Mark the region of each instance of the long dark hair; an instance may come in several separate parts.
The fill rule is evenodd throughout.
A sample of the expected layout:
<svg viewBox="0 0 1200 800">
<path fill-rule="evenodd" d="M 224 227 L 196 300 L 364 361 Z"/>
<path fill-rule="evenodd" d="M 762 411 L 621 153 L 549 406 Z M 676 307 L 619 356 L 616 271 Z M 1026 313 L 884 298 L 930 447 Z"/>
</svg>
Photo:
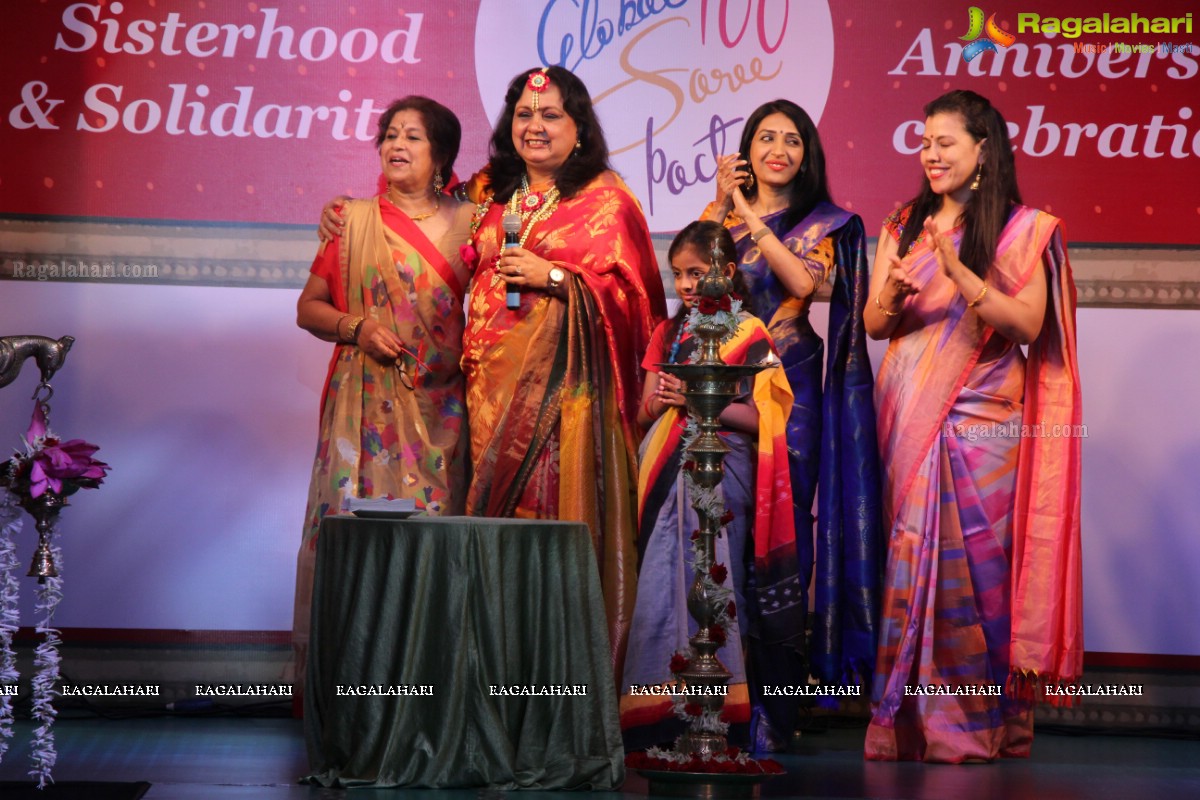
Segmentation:
<svg viewBox="0 0 1200 800">
<path fill-rule="evenodd" d="M 748 160 L 752 142 L 759 126 L 766 117 L 776 113 L 784 114 L 792 121 L 800 135 L 804 150 L 800 169 L 790 185 L 789 208 L 785 216 L 785 228 L 789 230 L 806 217 L 819 202 L 831 202 L 827 179 L 824 153 L 817 129 L 810 116 L 797 104 L 785 99 L 776 99 L 760 106 L 750 115 L 745 124 L 739 146 L 742 157 Z M 743 191 L 748 201 L 752 201 L 757 197 L 759 183 L 757 174 L 754 185 Z"/>
<path fill-rule="evenodd" d="M 560 168 L 555 184 L 563 197 L 571 197 L 596 177 L 609 168 L 609 150 L 589 93 L 584 83 L 570 71 L 558 66 L 550 66 L 546 73 L 551 83 L 560 90 L 565 111 L 577 127 L 579 146 Z M 513 78 L 506 91 L 504 108 L 496 123 L 490 142 L 489 161 L 490 178 L 496 201 L 507 201 L 519 185 L 526 168 L 512 141 L 512 126 L 516 105 L 525 89 L 529 75 L 541 68 L 525 70 Z"/>
<path fill-rule="evenodd" d="M 680 251 L 692 248 L 708 260 L 716 244 L 720 264 L 734 263 L 735 267 L 732 278 L 733 290 L 741 299 L 745 310 L 753 315 L 752 298 L 744 275 L 738 267 L 738 256 L 734 240 L 727 228 L 719 222 L 708 220 L 697 220 L 688 224 L 675 236 L 668 250 L 668 262 L 672 262 Z M 679 310 L 672 319 L 665 345 L 669 348 L 689 312 L 682 304 Z M 664 353 L 662 357 L 666 358 L 668 354 Z"/>
<path fill-rule="evenodd" d="M 427 97 L 416 95 L 410 95 L 394 101 L 380 116 L 375 144 L 377 151 L 381 148 L 392 119 L 399 111 L 414 110 L 420 114 L 430 143 L 431 154 L 444 186 L 450 184 L 453 167 L 459 151 L 461 140 L 461 125 L 456 115 L 447 107 Z"/>
<path fill-rule="evenodd" d="M 927 104 L 924 109 L 926 119 L 937 114 L 956 113 L 962 117 L 967 133 L 977 142 L 986 139 L 979 175 L 979 189 L 972 192 L 964 207 L 962 218 L 963 234 L 958 257 L 976 275 L 984 277 L 995 258 L 998 240 L 1014 206 L 1021 203 L 1012 148 L 1004 119 L 986 98 L 970 90 L 953 90 Z M 921 233 L 925 220 L 942 208 L 943 197 L 932 191 L 929 180 L 925 174 L 920 192 L 910 203 L 911 210 L 899 242 L 899 253 L 905 254 Z"/>
</svg>

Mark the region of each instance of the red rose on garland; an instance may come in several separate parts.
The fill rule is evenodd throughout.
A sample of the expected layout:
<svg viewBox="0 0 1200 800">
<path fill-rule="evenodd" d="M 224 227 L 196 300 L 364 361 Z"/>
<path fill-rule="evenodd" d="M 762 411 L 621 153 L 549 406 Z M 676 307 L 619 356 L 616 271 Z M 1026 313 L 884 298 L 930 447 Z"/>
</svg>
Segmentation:
<svg viewBox="0 0 1200 800">
<path fill-rule="evenodd" d="M 700 314 L 709 315 L 715 314 L 720 308 L 720 306 L 716 300 L 706 296 L 702 296 L 699 301 L 698 308 Z"/>
<path fill-rule="evenodd" d="M 687 657 L 680 653 L 674 653 L 671 658 L 669 668 L 672 673 L 677 674 L 686 670 L 690 667 L 690 661 Z"/>
<path fill-rule="evenodd" d="M 723 564 L 715 563 L 710 568 L 709 573 L 711 578 L 719 585 L 724 583 L 728 574 L 727 568 Z"/>
</svg>

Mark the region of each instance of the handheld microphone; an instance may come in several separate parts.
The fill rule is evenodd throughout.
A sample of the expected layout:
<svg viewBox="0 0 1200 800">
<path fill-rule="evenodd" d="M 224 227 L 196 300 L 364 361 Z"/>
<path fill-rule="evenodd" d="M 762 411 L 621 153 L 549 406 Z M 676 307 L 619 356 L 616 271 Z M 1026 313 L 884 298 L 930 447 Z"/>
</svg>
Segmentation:
<svg viewBox="0 0 1200 800">
<path fill-rule="evenodd" d="M 502 219 L 502 227 L 505 232 L 503 249 L 520 246 L 520 240 L 521 218 L 519 214 L 513 213 L 506 213 Z M 506 295 L 506 307 L 511 310 L 519 309 L 520 305 L 520 288 L 508 283 Z"/>
</svg>

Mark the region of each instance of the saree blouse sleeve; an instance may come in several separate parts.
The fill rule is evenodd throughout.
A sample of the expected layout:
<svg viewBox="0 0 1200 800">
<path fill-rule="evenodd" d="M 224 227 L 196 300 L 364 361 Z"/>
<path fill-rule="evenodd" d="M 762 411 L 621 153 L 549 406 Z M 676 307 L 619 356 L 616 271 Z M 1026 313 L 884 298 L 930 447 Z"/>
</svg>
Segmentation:
<svg viewBox="0 0 1200 800">
<path fill-rule="evenodd" d="M 814 292 L 820 288 L 829 278 L 835 267 L 835 244 L 834 239 L 831 235 L 824 238 L 806 254 L 795 253 L 803 262 L 809 272 L 814 284 Z M 800 242 L 788 242 L 789 247 L 793 247 Z"/>
<path fill-rule="evenodd" d="M 339 256 L 341 245 L 341 237 L 336 237 L 330 241 L 322 243 L 310 268 L 310 274 L 323 279 L 329 288 L 332 305 L 339 310 L 345 313 L 348 309 L 345 286 L 342 284 Z"/>
<path fill-rule="evenodd" d="M 667 331 L 670 326 L 670 320 L 660 322 L 653 332 L 641 364 L 642 368 L 648 372 L 658 373 L 661 371 L 657 364 L 665 362 L 667 358 L 667 348 L 666 341 Z"/>
<path fill-rule="evenodd" d="M 901 237 L 911 215 L 912 205 L 906 205 L 886 217 L 883 224 L 884 229 L 898 242 Z"/>
</svg>

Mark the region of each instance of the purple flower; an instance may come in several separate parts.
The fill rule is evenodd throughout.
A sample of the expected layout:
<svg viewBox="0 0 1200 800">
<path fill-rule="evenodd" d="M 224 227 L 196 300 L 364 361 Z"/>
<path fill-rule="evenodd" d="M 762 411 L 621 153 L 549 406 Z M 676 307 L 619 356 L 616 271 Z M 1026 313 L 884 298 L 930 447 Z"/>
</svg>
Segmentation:
<svg viewBox="0 0 1200 800">
<path fill-rule="evenodd" d="M 92 457 L 99 447 L 80 439 L 74 439 L 63 443 L 48 430 L 42 403 L 37 403 L 26 436 L 27 454 L 15 456 L 17 481 L 23 483 L 22 478 L 28 481 L 27 493 L 29 497 L 36 498 L 49 491 L 61 494 L 70 494 L 81 488 L 95 488 L 102 483 L 109 465 Z"/>
</svg>

